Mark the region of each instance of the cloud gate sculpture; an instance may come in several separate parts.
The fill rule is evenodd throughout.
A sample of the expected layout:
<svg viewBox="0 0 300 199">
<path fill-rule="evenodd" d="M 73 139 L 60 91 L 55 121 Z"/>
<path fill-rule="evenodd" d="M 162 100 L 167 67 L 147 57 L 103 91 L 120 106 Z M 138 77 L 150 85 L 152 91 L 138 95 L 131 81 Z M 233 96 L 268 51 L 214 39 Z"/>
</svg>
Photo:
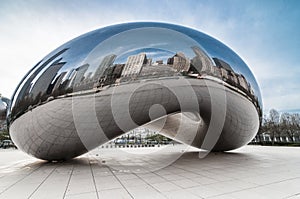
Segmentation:
<svg viewBox="0 0 300 199">
<path fill-rule="evenodd" d="M 103 144 L 114 138 L 140 126 L 154 130 L 165 136 L 186 144 L 210 151 L 225 151 L 235 149 L 248 143 L 254 137 L 258 130 L 260 122 L 262 105 L 260 91 L 255 78 L 248 67 L 239 56 L 226 46 L 212 37 L 192 29 L 172 24 L 145 22 L 137 22 L 110 26 L 87 33 L 64 44 L 56 49 L 35 65 L 23 78 L 14 93 L 7 115 L 8 125 L 11 137 L 18 148 L 35 157 L 46 160 L 65 160 L 78 156 Z"/>
</svg>

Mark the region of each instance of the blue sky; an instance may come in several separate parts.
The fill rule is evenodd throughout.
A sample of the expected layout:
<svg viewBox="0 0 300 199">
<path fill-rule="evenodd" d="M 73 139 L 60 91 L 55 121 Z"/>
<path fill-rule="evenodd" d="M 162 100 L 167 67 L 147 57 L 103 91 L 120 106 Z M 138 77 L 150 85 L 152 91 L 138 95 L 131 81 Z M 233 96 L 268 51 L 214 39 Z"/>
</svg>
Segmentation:
<svg viewBox="0 0 300 199">
<path fill-rule="evenodd" d="M 0 1 L 0 63 L 0 92 L 5 96 L 10 97 L 18 83 L 28 70 L 32 68 L 37 62 L 54 49 L 69 40 L 86 32 L 112 24 L 136 21 L 158 21 L 178 24 L 197 29 L 214 37 L 232 48 L 248 64 L 255 76 L 261 89 L 265 111 L 271 108 L 281 110 L 300 109 L 300 6 L 300 1 L 294 0 L 283 1 L 267 0 L 218 0 L 214 1 L 194 0 L 172 0 L 168 1 L 160 0 L 144 1 L 140 0 L 106 1 L 25 1 Z"/>
</svg>

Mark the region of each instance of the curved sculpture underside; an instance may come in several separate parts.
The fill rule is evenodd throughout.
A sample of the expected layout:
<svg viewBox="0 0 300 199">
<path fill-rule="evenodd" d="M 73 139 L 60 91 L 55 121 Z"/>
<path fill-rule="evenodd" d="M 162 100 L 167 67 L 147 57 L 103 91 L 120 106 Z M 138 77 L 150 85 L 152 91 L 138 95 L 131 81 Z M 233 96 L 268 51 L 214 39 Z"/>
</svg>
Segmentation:
<svg viewBox="0 0 300 199">
<path fill-rule="evenodd" d="M 50 160 L 63 160 L 72 158 L 82 154 L 114 138 L 140 126 L 154 130 L 166 136 L 181 142 L 206 150 L 223 151 L 234 149 L 247 144 L 255 135 L 259 127 L 261 114 L 261 98 L 259 89 L 255 79 L 250 70 L 240 57 L 222 43 L 198 31 L 177 25 L 146 22 L 148 23 L 132 23 L 110 26 L 90 32 L 72 40 L 53 51 L 37 64 L 23 79 L 14 94 L 8 115 L 10 135 L 17 146 L 27 153 L 41 159 Z"/>
</svg>

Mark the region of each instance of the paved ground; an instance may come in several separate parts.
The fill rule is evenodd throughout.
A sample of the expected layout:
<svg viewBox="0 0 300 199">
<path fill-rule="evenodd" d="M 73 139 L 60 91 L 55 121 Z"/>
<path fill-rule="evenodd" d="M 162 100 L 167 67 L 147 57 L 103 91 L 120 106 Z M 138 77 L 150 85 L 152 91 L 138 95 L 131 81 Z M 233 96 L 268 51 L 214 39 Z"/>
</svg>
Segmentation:
<svg viewBox="0 0 300 199">
<path fill-rule="evenodd" d="M 213 153 L 207 154 L 182 145 L 165 147 L 142 149 L 97 149 L 76 159 L 66 162 L 49 163 L 32 158 L 17 150 L 10 149 L 6 150 L 0 150 L 0 198 L 6 199 L 15 198 L 85 198 L 206 198 L 283 198 L 300 198 L 300 148 L 247 146 L 229 153 Z"/>
</svg>

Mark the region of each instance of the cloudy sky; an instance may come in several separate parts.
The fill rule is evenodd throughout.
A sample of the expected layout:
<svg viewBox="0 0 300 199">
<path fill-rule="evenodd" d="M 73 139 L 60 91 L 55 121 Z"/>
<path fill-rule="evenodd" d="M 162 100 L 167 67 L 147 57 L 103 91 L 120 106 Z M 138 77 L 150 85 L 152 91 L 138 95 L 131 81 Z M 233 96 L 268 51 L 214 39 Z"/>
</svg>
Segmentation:
<svg viewBox="0 0 300 199">
<path fill-rule="evenodd" d="M 197 29 L 214 37 L 227 45 L 240 55 L 252 70 L 260 86 L 265 110 L 272 108 L 283 110 L 300 109 L 300 5 L 300 1 L 294 0 L 281 1 L 277 0 L 218 0 L 214 1 L 198 0 L 153 0 L 149 1 L 137 0 L 119 0 L 77 1 L 65 0 L 34 1 L 2 0 L 0 5 L 0 93 L 5 96 L 10 97 L 22 77 L 39 61 L 52 50 L 71 39 L 89 31 L 112 24 L 136 21 L 156 21 L 174 23 Z"/>
</svg>

